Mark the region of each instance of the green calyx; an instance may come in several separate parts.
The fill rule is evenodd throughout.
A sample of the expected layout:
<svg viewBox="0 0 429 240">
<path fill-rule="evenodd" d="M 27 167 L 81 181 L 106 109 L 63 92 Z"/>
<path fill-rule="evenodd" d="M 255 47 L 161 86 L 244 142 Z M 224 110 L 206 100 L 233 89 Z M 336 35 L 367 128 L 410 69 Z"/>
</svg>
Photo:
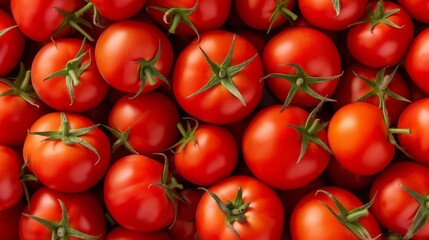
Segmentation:
<svg viewBox="0 0 429 240">
<path fill-rule="evenodd" d="M 26 200 L 28 209 L 30 209 L 30 194 L 27 187 L 27 182 L 32 181 L 38 182 L 38 178 L 34 175 L 30 173 L 27 172 L 28 166 L 27 161 L 24 161 L 24 163 L 21 168 L 20 171 L 20 182 L 23 188 L 24 192 L 25 200 Z"/>
<path fill-rule="evenodd" d="M 0 38 L 2 36 L 11 30 L 18 27 L 18 25 L 13 25 L 15 26 L 11 26 L 7 28 L 0 30 Z"/>
<path fill-rule="evenodd" d="M 74 58 L 68 61 L 64 69 L 58 71 L 44 78 L 45 81 L 52 79 L 56 77 L 65 77 L 66 84 L 70 98 L 70 106 L 73 105 L 75 96 L 74 93 L 74 88 L 80 84 L 79 78 L 81 74 L 87 70 L 92 64 L 92 59 L 90 51 L 88 50 L 84 52 L 85 44 L 85 39 L 84 39 L 78 52 Z M 89 62 L 83 66 L 82 62 L 86 55 L 89 55 Z"/>
<path fill-rule="evenodd" d="M 101 125 L 105 128 L 111 133 L 112 133 L 115 138 L 116 136 L 116 141 L 113 143 L 112 148 L 112 152 L 116 151 L 120 146 L 124 146 L 126 149 L 132 153 L 137 154 L 139 154 L 132 146 L 129 142 L 128 140 L 130 132 L 130 128 L 126 129 L 123 133 L 118 130 L 113 128 L 106 125 Z"/>
<path fill-rule="evenodd" d="M 281 15 L 286 18 L 289 22 L 290 23 L 294 22 L 298 17 L 298 16 L 286 7 L 289 2 L 290 4 L 290 0 L 283 0 L 285 1 L 276 0 L 275 2 L 276 6 L 271 15 L 269 19 L 270 24 L 269 25 L 267 32 L 267 34 L 269 33 L 278 17 Z"/>
<path fill-rule="evenodd" d="M 323 104 L 324 100 L 322 100 L 310 113 L 304 125 L 305 126 L 299 126 L 290 124 L 286 124 L 286 126 L 292 127 L 300 134 L 301 138 L 301 148 L 299 156 L 296 162 L 296 164 L 300 162 L 307 150 L 309 143 L 312 142 L 318 145 L 331 154 L 332 152 L 325 142 L 324 142 L 319 138 L 316 135 L 323 129 L 328 125 L 328 122 L 320 123 L 320 119 L 316 118 L 316 114 L 321 108 Z"/>
<path fill-rule="evenodd" d="M 63 16 L 64 20 L 60 26 L 58 28 L 53 34 L 51 37 L 51 40 L 54 41 L 53 38 L 58 34 L 68 27 L 71 27 L 79 32 L 86 38 L 90 41 L 94 41 L 94 39 L 80 26 L 83 25 L 90 28 L 92 27 L 91 23 L 81 17 L 84 13 L 91 9 L 94 9 L 94 5 L 90 2 L 87 3 L 87 4 L 80 9 L 74 12 L 69 12 L 59 8 L 55 8 L 55 10 Z"/>
<path fill-rule="evenodd" d="M 312 97 L 320 100 L 331 101 L 336 101 L 333 99 L 327 98 L 319 94 L 313 90 L 310 86 L 312 84 L 324 82 L 332 80 L 337 79 L 342 76 L 343 73 L 335 76 L 329 77 L 312 77 L 307 75 L 302 68 L 298 64 L 290 63 L 285 65 L 287 65 L 292 67 L 296 70 L 295 74 L 271 73 L 262 78 L 262 80 L 269 78 L 279 78 L 290 82 L 291 86 L 287 96 L 282 107 L 281 111 L 283 111 L 291 102 L 296 93 L 300 90 L 304 92 Z"/>
<path fill-rule="evenodd" d="M 425 196 L 418 193 L 401 184 L 401 188 L 406 192 L 419 203 L 419 207 L 414 217 L 412 222 L 403 238 L 407 240 L 412 238 L 417 232 L 419 230 L 428 222 L 429 218 L 429 196 Z"/>
<path fill-rule="evenodd" d="M 242 223 L 246 221 L 246 218 L 245 213 L 248 208 L 250 204 L 250 202 L 245 202 L 244 204 L 242 197 L 242 191 L 241 187 L 238 187 L 237 194 L 233 202 L 232 202 L 228 200 L 224 203 L 222 201 L 217 195 L 205 188 L 200 187 L 199 189 L 201 189 L 208 193 L 216 202 L 220 209 L 225 215 L 226 216 L 225 221 L 226 226 L 239 238 L 241 238 L 240 237 L 237 231 L 233 228 L 232 223 L 236 221 L 237 222 Z"/>
<path fill-rule="evenodd" d="M 189 8 L 171 8 L 169 9 L 161 7 L 155 6 L 149 6 L 148 8 L 154 9 L 160 11 L 164 13 L 163 18 L 164 23 L 168 25 L 169 25 L 168 33 L 175 34 L 175 32 L 179 24 L 182 22 L 191 28 L 193 32 L 197 35 L 197 42 L 199 42 L 200 38 L 199 32 L 193 23 L 189 18 L 189 15 L 194 12 L 197 8 L 198 4 L 198 0 L 197 0 L 193 7 Z M 168 19 L 169 17 L 170 21 Z"/>
<path fill-rule="evenodd" d="M 29 214 L 21 213 L 25 216 L 36 221 L 46 227 L 52 231 L 52 235 L 51 239 L 54 240 L 60 239 L 61 240 L 67 240 L 71 237 L 82 239 L 97 239 L 101 237 L 101 235 L 95 236 L 86 234 L 70 227 L 70 225 L 68 213 L 64 203 L 59 199 L 57 199 L 61 207 L 62 215 L 60 222 L 55 222 L 37 217 Z"/>
<path fill-rule="evenodd" d="M 67 145 L 71 145 L 78 144 L 88 149 L 97 155 L 97 162 L 93 165 L 96 165 L 100 159 L 100 156 L 97 150 L 89 143 L 85 139 L 81 138 L 83 136 L 97 128 L 99 124 L 94 125 L 89 127 L 76 129 L 71 129 L 70 123 L 68 121 L 65 112 L 60 112 L 61 120 L 61 125 L 58 131 L 34 132 L 29 131 L 29 134 L 43 136 L 47 137 L 41 141 L 60 141 Z"/>
<path fill-rule="evenodd" d="M 340 11 L 340 0 L 332 0 L 332 3 L 337 17 L 338 15 L 339 17 Z"/>
<path fill-rule="evenodd" d="M 39 107 L 34 101 L 34 99 L 39 99 L 33 88 L 30 84 L 31 80 L 31 75 L 30 70 L 26 71 L 23 63 L 21 61 L 20 66 L 20 70 L 15 80 L 13 81 L 7 80 L 9 79 L 0 78 L 0 81 L 10 87 L 10 89 L 1 93 L 0 92 L 0 97 L 13 95 L 21 97 L 23 99 L 32 106 Z"/>
<path fill-rule="evenodd" d="M 331 199 L 338 211 L 337 213 L 327 204 L 325 202 L 321 202 L 335 217 L 339 221 L 346 227 L 362 240 L 374 240 L 379 237 L 373 238 L 372 237 L 369 232 L 358 222 L 361 217 L 365 217 L 369 215 L 369 209 L 374 202 L 376 196 L 368 203 L 357 208 L 349 211 L 343 206 L 341 202 L 330 193 L 326 191 L 322 190 L 317 190 L 316 194 L 322 193 L 326 195 Z"/>
<path fill-rule="evenodd" d="M 156 55 L 153 59 L 149 60 L 142 59 L 135 62 L 133 63 L 139 65 L 139 78 L 141 81 L 141 85 L 138 91 L 131 99 L 135 98 L 141 94 L 142 93 L 147 81 L 148 81 L 151 86 L 155 85 L 156 83 L 155 79 L 153 78 L 154 76 L 158 78 L 164 82 L 167 86 L 171 86 L 168 80 L 155 68 L 155 65 L 158 61 L 160 57 L 161 53 L 161 40 L 159 40 L 159 46 Z"/>
<path fill-rule="evenodd" d="M 234 96 L 246 107 L 246 103 L 240 92 L 235 85 L 233 81 L 233 77 L 237 74 L 243 69 L 252 61 L 256 58 L 257 54 L 245 61 L 235 66 L 231 66 L 231 63 L 236 36 L 235 33 L 232 40 L 231 46 L 227 55 L 223 62 L 219 65 L 213 62 L 201 47 L 199 47 L 202 52 L 212 71 L 213 75 L 207 83 L 201 88 L 187 97 L 189 98 L 208 90 L 211 88 L 220 84 L 224 87 Z"/>
<path fill-rule="evenodd" d="M 182 139 L 181 139 L 176 143 L 169 148 L 171 151 L 175 148 L 180 145 L 179 149 L 174 153 L 180 153 L 187 146 L 189 142 L 193 142 L 195 147 L 197 143 L 196 139 L 194 135 L 196 131 L 198 128 L 198 120 L 197 120 L 193 118 L 183 118 L 186 119 L 186 130 L 180 122 L 177 125 L 178 129 L 182 136 Z M 193 128 L 189 120 L 193 120 L 195 122 L 195 126 Z"/>
<path fill-rule="evenodd" d="M 356 22 L 351 25 L 354 25 L 364 23 L 370 23 L 370 27 L 369 28 L 370 32 L 372 32 L 375 26 L 379 24 L 386 24 L 394 28 L 401 28 L 404 26 L 399 26 L 394 23 L 390 20 L 388 18 L 393 15 L 400 11 L 400 9 L 398 8 L 387 11 L 385 11 L 383 0 L 379 0 L 377 3 L 374 11 L 372 11 L 368 8 L 367 7 L 366 11 L 369 16 L 369 18 L 362 20 Z"/>
</svg>

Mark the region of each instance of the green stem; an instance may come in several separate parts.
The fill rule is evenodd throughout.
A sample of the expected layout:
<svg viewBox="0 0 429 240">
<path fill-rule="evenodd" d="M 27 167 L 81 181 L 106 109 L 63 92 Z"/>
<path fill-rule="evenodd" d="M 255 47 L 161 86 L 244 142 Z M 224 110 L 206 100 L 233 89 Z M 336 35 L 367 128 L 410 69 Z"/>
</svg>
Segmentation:
<svg viewBox="0 0 429 240">
<path fill-rule="evenodd" d="M 175 34 L 175 32 L 178 26 L 181 21 L 182 18 L 180 14 L 174 14 L 173 19 L 172 17 L 173 21 L 171 23 L 170 27 L 168 31 L 169 33 L 174 34 Z"/>
<path fill-rule="evenodd" d="M 80 17 L 81 16 L 88 11 L 94 7 L 93 3 L 92 2 L 88 2 L 87 4 L 78 10 L 76 11 L 75 12 L 76 17 Z"/>
<path fill-rule="evenodd" d="M 147 80 L 148 80 L 150 85 L 152 86 L 156 84 L 156 82 L 153 78 L 153 76 L 152 71 L 150 67 L 145 67 L 143 70 Z"/>
<path fill-rule="evenodd" d="M 20 85 L 20 89 L 24 91 L 27 89 L 31 79 L 31 71 L 29 70 L 27 70 L 25 74 L 25 76 L 21 84 Z"/>
<path fill-rule="evenodd" d="M 71 20 L 68 22 L 71 27 L 76 30 L 80 33 L 86 38 L 90 41 L 92 42 L 95 40 L 84 30 L 83 29 L 79 24 L 72 20 Z"/>
</svg>

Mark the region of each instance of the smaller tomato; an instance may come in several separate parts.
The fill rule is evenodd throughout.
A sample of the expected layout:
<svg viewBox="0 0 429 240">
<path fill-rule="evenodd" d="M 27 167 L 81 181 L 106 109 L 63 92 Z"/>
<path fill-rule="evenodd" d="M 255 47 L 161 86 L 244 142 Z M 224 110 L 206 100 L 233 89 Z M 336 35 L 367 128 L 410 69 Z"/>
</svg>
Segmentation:
<svg viewBox="0 0 429 240">
<path fill-rule="evenodd" d="M 128 229 L 121 226 L 118 226 L 109 232 L 105 239 L 106 240 L 172 240 L 170 236 L 164 231 L 158 230 L 160 231 L 144 232 L 140 232 Z"/>
<path fill-rule="evenodd" d="M 3 240 L 19 239 L 19 223 L 22 212 L 26 206 L 26 203 L 24 199 L 21 199 L 18 203 L 11 207 L 6 210 L 4 210 L 0 211 L 0 239 Z"/>
<path fill-rule="evenodd" d="M 122 0 L 91 0 L 91 2 L 96 8 L 102 16 L 107 18 L 111 20 L 123 20 L 131 17 L 141 10 L 145 4 L 147 0 L 129 0 L 125 2 Z"/>
<path fill-rule="evenodd" d="M 23 195 L 23 189 L 22 185 L 20 181 L 20 176 L 22 161 L 17 152 L 11 148 L 6 146 L 0 145 L 0 202 L 0 211 L 3 211 L 17 204 L 21 199 Z"/>
<path fill-rule="evenodd" d="M 428 43 L 429 37 L 429 27 L 418 34 L 414 39 L 405 57 L 405 63 L 404 61 L 405 68 L 412 81 L 422 90 L 427 94 L 429 93 L 429 85 L 426 77 L 428 76 L 429 72 L 428 68 L 426 63 L 429 62 L 429 47 Z"/>
</svg>

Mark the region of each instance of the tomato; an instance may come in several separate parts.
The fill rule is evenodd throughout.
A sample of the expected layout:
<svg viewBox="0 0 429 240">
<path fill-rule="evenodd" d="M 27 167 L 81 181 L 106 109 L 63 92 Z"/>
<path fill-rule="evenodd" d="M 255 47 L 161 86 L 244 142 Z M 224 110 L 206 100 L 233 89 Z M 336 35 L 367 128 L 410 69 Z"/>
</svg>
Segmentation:
<svg viewBox="0 0 429 240">
<path fill-rule="evenodd" d="M 263 75 L 263 68 L 262 63 L 255 47 L 246 39 L 240 36 L 227 31 L 219 30 L 212 30 L 202 34 L 199 43 L 191 42 L 180 54 L 175 65 L 172 83 L 174 95 L 178 103 L 187 113 L 201 121 L 218 124 L 226 124 L 235 122 L 243 119 L 251 113 L 256 107 L 261 98 L 264 84 L 260 80 Z"/>
<path fill-rule="evenodd" d="M 201 239 L 239 239 L 243 240 L 274 239 L 280 239 L 284 220 L 284 212 L 282 204 L 278 196 L 271 188 L 254 178 L 243 176 L 233 176 L 211 186 L 208 190 L 219 198 L 219 203 L 207 192 L 201 197 L 197 206 L 196 215 L 196 225 L 198 234 Z M 229 212 L 225 213 L 218 204 L 228 204 L 229 200 Z"/>
<path fill-rule="evenodd" d="M 71 235 L 70 230 L 71 229 L 90 236 L 99 236 L 93 239 L 104 239 L 106 232 L 104 213 L 100 203 L 96 197 L 88 192 L 78 193 L 62 193 L 46 188 L 42 188 L 35 192 L 32 196 L 29 203 L 29 207 L 25 208 L 19 222 L 20 239 L 24 240 L 37 239 L 58 239 L 62 232 L 68 239 L 73 240 L 82 239 Z M 39 218 L 58 224 L 53 230 L 35 220 L 31 216 Z M 68 221 L 63 220 L 68 216 Z"/>
<path fill-rule="evenodd" d="M 112 20 L 123 20 L 131 17 L 141 10 L 145 4 L 146 0 L 131 0 L 126 1 L 118 0 L 91 0 L 91 2 L 96 8 L 102 16 Z"/>
<path fill-rule="evenodd" d="M 352 24 L 359 20 L 364 13 L 368 2 L 368 0 L 348 0 L 338 1 L 326 0 L 322 1 L 308 0 L 298 0 L 299 9 L 304 18 L 310 23 L 315 26 L 320 28 L 332 30 L 344 30 Z"/>
<path fill-rule="evenodd" d="M 106 240 L 171 240 L 171 239 L 168 234 L 164 231 L 143 232 L 139 232 L 131 230 L 128 229 L 121 226 L 117 226 L 113 230 L 109 232 L 105 239 Z"/>
<path fill-rule="evenodd" d="M 83 112 L 93 108 L 103 100 L 107 93 L 108 89 L 108 85 L 101 76 L 94 60 L 94 49 L 89 43 L 73 38 L 61 38 L 54 42 L 50 42 L 43 46 L 38 52 L 33 61 L 31 69 L 32 84 L 37 94 L 43 102 L 58 111 Z"/>
<path fill-rule="evenodd" d="M 165 34 L 152 24 L 133 20 L 126 20 L 113 23 L 106 28 L 99 37 L 95 47 L 95 60 L 102 76 L 112 87 L 125 92 L 138 94 L 151 91 L 157 88 L 164 82 L 168 84 L 167 78 L 172 67 L 173 57 L 172 46 Z"/>
<path fill-rule="evenodd" d="M 347 36 L 347 45 L 351 54 L 355 58 L 361 63 L 370 67 L 377 68 L 396 65 L 405 55 L 413 39 L 414 31 L 413 23 L 410 16 L 402 7 L 391 1 L 371 1 L 366 8 L 376 17 L 371 18 L 368 12 L 363 15 L 361 21 L 350 27 Z M 391 26 L 392 24 L 396 26 Z"/>
<path fill-rule="evenodd" d="M 373 239 L 381 235 L 380 227 L 373 215 L 368 210 L 369 206 L 367 205 L 352 216 L 351 211 L 358 208 L 363 207 L 362 203 L 353 193 L 338 187 L 324 187 L 311 192 L 304 196 L 298 203 L 293 211 L 290 223 L 290 228 L 293 240 L 316 239 L 322 240 L 339 239 Z M 333 201 L 332 196 L 340 202 L 346 213 L 341 212 L 338 207 Z M 353 226 L 360 236 L 348 228 L 347 225 Z M 341 222 L 333 213 L 340 215 L 338 216 L 343 219 L 345 223 Z M 333 212 L 329 211 L 328 208 L 329 207 Z"/>
<path fill-rule="evenodd" d="M 426 97 L 415 101 L 408 105 L 401 114 L 398 121 L 398 128 L 406 128 L 410 129 L 411 134 L 402 134 L 398 135 L 398 139 L 400 144 L 404 149 L 412 158 L 413 160 L 418 162 L 429 166 L 429 148 L 428 139 L 429 133 L 427 127 L 429 123 L 429 118 L 428 114 L 429 108 L 429 98 Z"/>
<path fill-rule="evenodd" d="M 427 43 L 429 38 L 429 28 L 424 30 L 416 36 L 411 45 L 406 55 L 404 64 L 405 68 L 413 83 L 414 83 L 421 89 L 426 93 L 429 93 L 429 85 L 426 80 L 426 77 L 429 72 L 428 71 L 426 63 L 429 61 L 429 44 Z"/>
<path fill-rule="evenodd" d="M 183 140 L 179 141 L 180 144 L 175 148 L 174 161 L 178 173 L 191 183 L 201 186 L 209 186 L 229 176 L 233 171 L 236 165 L 238 156 L 238 147 L 234 137 L 225 127 L 212 124 L 203 124 L 195 126 L 193 130 L 188 123 L 188 128 L 186 131 L 182 126 L 180 130 L 183 136 Z"/>
<path fill-rule="evenodd" d="M 327 143 L 326 131 L 315 126 L 311 133 L 305 123 L 310 114 L 300 107 L 290 106 L 281 111 L 282 106 L 278 104 L 263 108 L 250 122 L 244 133 L 242 141 L 242 151 L 245 162 L 253 174 L 259 179 L 271 186 L 280 189 L 293 189 L 301 187 L 307 184 L 319 176 L 324 170 L 328 164 L 331 154 L 313 140 L 309 141 L 307 148 L 303 151 L 303 143 L 304 139 L 317 138 L 322 142 Z M 295 127 L 302 127 L 299 131 Z"/>
<path fill-rule="evenodd" d="M 154 92 L 145 93 L 133 98 L 131 94 L 124 95 L 114 104 L 110 112 L 108 120 L 108 126 L 117 131 L 120 136 L 117 143 L 121 144 L 130 145 L 129 150 L 145 155 L 151 156 L 155 153 L 159 153 L 163 152 L 173 144 L 179 132 L 176 125 L 179 121 L 179 113 L 174 103 L 167 97 L 159 92 L 153 91 Z"/>
<path fill-rule="evenodd" d="M 328 130 L 328 142 L 335 158 L 345 169 L 353 173 L 361 175 L 372 175 L 377 173 L 384 169 L 392 161 L 395 151 L 395 146 L 389 140 L 389 130 L 384 120 L 383 113 L 378 107 L 366 102 L 353 102 L 344 106 L 334 113 L 329 123 Z"/>
<path fill-rule="evenodd" d="M 423 0 L 397 0 L 398 4 L 402 6 L 410 15 L 412 18 L 418 21 L 426 23 L 429 23 L 429 15 L 427 14 L 429 10 L 429 4 L 427 1 Z"/>
<path fill-rule="evenodd" d="M 0 239 L 4 240 L 19 239 L 19 223 L 22 211 L 23 211 L 26 206 L 25 200 L 21 199 L 18 203 L 11 207 L 5 210 L 0 211 Z"/>
<path fill-rule="evenodd" d="M 17 28 L 14 20 L 10 14 L 4 10 L 0 9 L 0 57 L 0 76 L 4 76 L 11 72 L 18 64 L 21 58 L 24 51 L 25 43 L 25 38 L 21 31 Z"/>
<path fill-rule="evenodd" d="M 17 204 L 21 199 L 23 195 L 23 188 L 20 181 L 20 173 L 22 162 L 17 152 L 11 148 L 6 146 L 0 145 L 0 189 L 3 189 L 0 193 L 0 211 L 3 211 Z"/>
<path fill-rule="evenodd" d="M 385 104 L 389 118 L 390 124 L 395 124 L 404 108 L 409 104 L 410 92 L 408 84 L 399 72 L 391 68 L 376 69 L 368 67 L 359 63 L 355 63 L 345 68 L 335 92 L 333 98 L 337 100 L 333 105 L 335 111 L 349 103 L 359 101 L 364 101 L 378 106 L 384 103 L 380 103 L 380 98 L 384 98 Z"/>
<path fill-rule="evenodd" d="M 377 176 L 370 190 L 370 198 L 376 195 L 374 203 L 371 208 L 372 212 L 379 222 L 387 228 L 404 236 L 410 228 L 411 224 L 417 224 L 412 221 L 417 215 L 417 211 L 422 211 L 427 210 L 427 206 L 423 205 L 421 210 L 418 210 L 420 206 L 419 202 L 405 190 L 405 187 L 426 198 L 429 193 L 429 180 L 427 177 L 429 173 L 429 168 L 414 162 L 399 162 L 391 165 Z M 407 234 L 408 239 L 412 239 L 419 240 L 428 239 L 429 235 L 429 224 L 423 221 L 420 229 L 414 229 Z"/>
<path fill-rule="evenodd" d="M 104 186 L 104 198 L 107 209 L 115 221 L 120 225 L 128 229 L 143 232 L 154 231 L 159 230 L 173 223 L 175 215 L 174 203 L 175 199 L 170 199 L 167 195 L 164 188 L 155 184 L 169 184 L 163 181 L 165 176 L 163 176 L 164 165 L 156 160 L 147 157 L 143 155 L 132 154 L 117 160 L 110 168 L 105 177 Z"/>
<path fill-rule="evenodd" d="M 28 165 L 29 170 L 36 175 L 39 181 L 48 187 L 63 192 L 79 192 L 87 190 L 99 182 L 106 172 L 110 164 L 110 143 L 107 135 L 90 120 L 82 115 L 67 113 L 53 112 L 40 117 L 30 128 L 23 146 L 23 156 L 24 160 Z"/>
<path fill-rule="evenodd" d="M 278 33 L 269 40 L 264 50 L 263 57 L 263 62 L 267 74 L 264 78 L 269 88 L 276 96 L 280 101 L 285 102 L 285 107 L 290 103 L 302 107 L 313 107 L 317 105 L 322 98 L 329 97 L 333 94 L 338 82 L 338 78 L 341 73 L 341 61 L 338 50 L 331 39 L 319 31 L 308 27 L 292 27 Z"/>
</svg>

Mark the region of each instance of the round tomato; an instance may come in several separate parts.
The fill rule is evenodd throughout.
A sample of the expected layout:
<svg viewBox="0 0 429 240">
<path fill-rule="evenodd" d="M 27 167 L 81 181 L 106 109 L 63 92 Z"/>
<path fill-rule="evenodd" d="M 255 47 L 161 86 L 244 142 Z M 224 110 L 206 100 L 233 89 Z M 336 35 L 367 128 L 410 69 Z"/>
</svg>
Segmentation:
<svg viewBox="0 0 429 240">
<path fill-rule="evenodd" d="M 141 10 L 145 4 L 147 0 L 129 0 L 125 1 L 121 0 L 91 0 L 91 2 L 96 8 L 102 16 L 112 20 L 123 20 L 131 17 Z"/>
<path fill-rule="evenodd" d="M 19 223 L 22 212 L 26 206 L 25 200 L 21 199 L 18 203 L 11 207 L 6 210 L 4 210 L 0 211 L 0 239 L 4 240 L 19 239 Z"/>
<path fill-rule="evenodd" d="M 61 38 L 54 42 L 50 42 L 43 46 L 38 52 L 33 61 L 31 69 L 31 80 L 35 91 L 42 101 L 51 107 L 59 111 L 79 112 L 83 112 L 93 108 L 101 102 L 106 95 L 109 87 L 100 74 L 94 59 L 94 48 L 88 43 L 79 39 L 69 38 Z"/>
<path fill-rule="evenodd" d="M 23 189 L 22 185 L 20 181 L 20 175 L 22 162 L 17 152 L 11 148 L 6 146 L 0 145 L 0 186 L 1 190 L 0 195 L 0 211 L 3 211 L 17 204 L 21 199 L 23 195 Z"/>
<path fill-rule="evenodd" d="M 163 82 L 168 84 L 168 76 L 172 66 L 173 58 L 173 52 L 171 44 L 165 34 L 152 24 L 134 20 L 125 20 L 116 22 L 108 26 L 102 33 L 98 39 L 95 48 L 95 59 L 99 70 L 104 79 L 113 87 L 124 92 L 133 93 L 137 95 L 143 92 L 149 92 L 159 87 Z"/>
<path fill-rule="evenodd" d="M 174 95 L 177 101 L 184 110 L 192 116 L 198 119 L 209 123 L 224 124 L 235 122 L 245 118 L 255 109 L 261 98 L 264 84 L 260 80 L 263 76 L 263 68 L 262 63 L 255 47 L 245 38 L 227 31 L 219 30 L 212 30 L 202 34 L 199 43 L 191 42 L 180 54 L 175 65 L 172 84 Z"/>
<path fill-rule="evenodd" d="M 405 63 L 405 68 L 412 81 L 421 89 L 426 93 L 429 93 L 429 85 L 426 77 L 428 76 L 429 72 L 427 67 L 427 63 L 429 63 L 429 46 L 428 42 L 429 38 L 429 28 L 424 30 L 416 36 L 411 45 L 406 55 L 404 65 Z"/>
<path fill-rule="evenodd" d="M 23 157 L 28 165 L 28 169 L 36 176 L 41 183 L 50 188 L 63 192 L 81 192 L 90 188 L 100 181 L 106 173 L 110 163 L 110 143 L 107 135 L 90 120 L 84 116 L 71 113 L 53 112 L 45 115 L 36 120 L 29 130 L 23 146 Z"/>
<path fill-rule="evenodd" d="M 398 4 L 402 6 L 411 16 L 414 19 L 421 22 L 425 23 L 429 23 L 429 15 L 427 14 L 429 11 L 429 3 L 425 0 L 397 0 Z"/>
<path fill-rule="evenodd" d="M 197 206 L 196 215 L 196 225 L 198 234 L 201 239 L 235 239 L 248 240 L 271 239 L 281 239 L 284 217 L 284 210 L 281 202 L 275 191 L 255 178 L 244 176 L 233 176 L 211 186 L 201 198 Z M 219 204 L 223 205 L 225 208 L 220 208 Z M 217 196 L 215 199 L 213 195 Z"/>
<path fill-rule="evenodd" d="M 121 226 L 118 226 L 109 232 L 105 239 L 106 240 L 171 240 L 170 236 L 164 231 L 158 230 L 160 231 L 145 232 L 141 232 L 135 231 L 125 228 Z"/>
</svg>

